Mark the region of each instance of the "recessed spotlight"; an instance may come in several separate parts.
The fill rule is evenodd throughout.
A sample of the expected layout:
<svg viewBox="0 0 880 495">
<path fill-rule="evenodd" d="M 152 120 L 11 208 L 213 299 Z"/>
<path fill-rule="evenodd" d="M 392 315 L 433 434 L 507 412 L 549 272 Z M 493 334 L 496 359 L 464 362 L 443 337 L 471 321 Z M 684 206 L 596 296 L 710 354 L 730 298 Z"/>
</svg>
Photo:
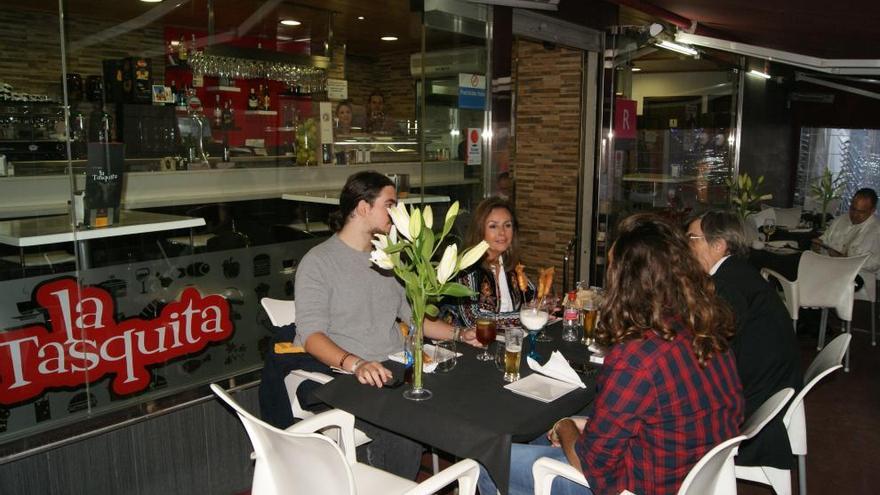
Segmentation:
<svg viewBox="0 0 880 495">
<path fill-rule="evenodd" d="M 287 26 L 298 26 L 302 24 L 301 22 L 293 19 L 285 19 L 280 21 L 281 24 Z"/>
<path fill-rule="evenodd" d="M 394 36 L 382 36 L 380 39 L 383 41 L 397 41 L 398 39 L 398 37 Z"/>
<path fill-rule="evenodd" d="M 641 68 L 637 67 L 632 67 L 631 70 L 633 72 L 638 72 L 642 70 Z"/>
<path fill-rule="evenodd" d="M 159 3 L 163 0 L 141 0 L 142 2 L 149 3 Z"/>
<path fill-rule="evenodd" d="M 357 16 L 357 20 L 365 20 L 365 17 L 363 16 Z"/>
</svg>

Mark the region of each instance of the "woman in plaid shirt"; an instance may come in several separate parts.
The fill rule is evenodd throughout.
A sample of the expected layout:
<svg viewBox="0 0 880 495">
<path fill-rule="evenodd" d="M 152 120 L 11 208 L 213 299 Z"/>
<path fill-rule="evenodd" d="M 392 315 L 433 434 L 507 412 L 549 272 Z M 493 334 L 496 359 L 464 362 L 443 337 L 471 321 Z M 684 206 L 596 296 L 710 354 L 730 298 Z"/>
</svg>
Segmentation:
<svg viewBox="0 0 880 495">
<path fill-rule="evenodd" d="M 510 487 L 510 494 L 533 493 L 531 466 L 538 458 L 546 456 L 566 461 L 583 471 L 595 495 L 616 494 L 626 489 L 640 495 L 674 495 L 690 469 L 713 446 L 738 434 L 743 418 L 744 399 L 734 360 L 726 341 L 734 329 L 732 315 L 716 297 L 714 287 L 691 252 L 686 238 L 678 229 L 656 215 L 638 214 L 621 221 L 617 238 L 610 252 L 606 278 L 607 294 L 597 331 L 597 341 L 609 348 L 598 378 L 593 418 L 570 418 L 559 421 L 548 435 L 549 445 L 513 445 Z M 553 486 L 553 494 L 585 494 L 590 490 L 558 477 Z M 482 495 L 495 492 L 484 472 L 479 483 Z"/>
</svg>

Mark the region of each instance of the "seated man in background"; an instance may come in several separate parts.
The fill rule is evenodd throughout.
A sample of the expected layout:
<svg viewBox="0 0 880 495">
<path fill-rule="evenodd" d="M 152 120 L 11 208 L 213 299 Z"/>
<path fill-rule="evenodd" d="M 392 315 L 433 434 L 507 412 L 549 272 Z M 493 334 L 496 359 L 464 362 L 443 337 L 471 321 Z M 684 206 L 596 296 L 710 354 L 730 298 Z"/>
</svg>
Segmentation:
<svg viewBox="0 0 880 495">
<path fill-rule="evenodd" d="M 814 248 L 826 247 L 830 256 L 855 256 L 870 254 L 869 258 L 863 266 L 862 271 L 877 272 L 880 267 L 880 223 L 874 215 L 878 198 L 876 192 L 869 188 L 862 188 L 855 193 L 850 204 L 848 215 L 842 215 L 835 219 L 823 235 L 813 240 Z"/>
<path fill-rule="evenodd" d="M 692 250 L 704 269 L 714 279 L 716 292 L 733 310 L 737 330 L 731 341 L 745 398 L 745 418 L 747 418 L 771 396 L 779 390 L 789 387 L 799 390 L 803 384 L 798 346 L 789 315 L 781 299 L 769 284 L 747 260 L 748 249 L 741 221 L 734 213 L 716 210 L 707 212 L 689 223 L 687 232 Z M 766 466 L 786 470 L 793 469 L 793 456 L 785 427 L 780 413 L 754 438 L 742 444 L 735 460 L 739 466 Z"/>
</svg>

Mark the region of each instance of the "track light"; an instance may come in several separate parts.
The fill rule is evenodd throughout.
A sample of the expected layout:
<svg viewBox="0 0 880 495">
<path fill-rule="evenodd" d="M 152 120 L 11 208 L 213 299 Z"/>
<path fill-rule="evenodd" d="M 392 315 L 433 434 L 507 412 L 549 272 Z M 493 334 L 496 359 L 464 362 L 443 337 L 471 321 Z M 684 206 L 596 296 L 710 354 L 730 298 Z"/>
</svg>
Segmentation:
<svg viewBox="0 0 880 495">
<path fill-rule="evenodd" d="M 676 43 L 669 41 L 664 40 L 659 42 L 655 43 L 656 46 L 679 53 L 691 56 L 694 56 L 698 54 L 698 51 L 688 46 Z"/>
</svg>

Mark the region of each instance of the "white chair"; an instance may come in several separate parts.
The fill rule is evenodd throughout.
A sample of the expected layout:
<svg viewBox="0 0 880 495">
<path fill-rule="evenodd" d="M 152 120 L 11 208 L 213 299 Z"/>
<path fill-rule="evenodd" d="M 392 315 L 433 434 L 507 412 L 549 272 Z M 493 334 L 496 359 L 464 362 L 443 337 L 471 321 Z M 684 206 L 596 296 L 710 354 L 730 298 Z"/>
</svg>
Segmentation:
<svg viewBox="0 0 880 495">
<path fill-rule="evenodd" d="M 802 207 L 795 207 L 793 208 L 774 208 L 775 220 L 777 226 L 789 228 L 796 228 L 800 223 L 802 212 Z"/>
<path fill-rule="evenodd" d="M 876 346 L 876 315 L 877 293 L 877 278 L 875 273 L 864 270 L 860 270 L 859 275 L 864 279 L 864 286 L 854 293 L 855 300 L 863 300 L 869 302 L 871 311 L 871 342 L 872 346 Z"/>
<path fill-rule="evenodd" d="M 676 495 L 736 495 L 736 481 L 733 459 L 741 442 L 747 438 L 744 434 L 725 441 L 715 447 L 705 454 L 689 472 L 678 491 Z M 535 495 L 550 495 L 553 481 L 558 475 L 586 487 L 590 487 L 582 472 L 568 464 L 549 458 L 544 457 L 535 462 L 532 469 L 535 482 L 534 491 Z"/>
<path fill-rule="evenodd" d="M 794 389 L 789 387 L 779 391 L 766 400 L 747 420 L 742 428 L 742 433 L 747 440 L 751 439 L 761 431 L 763 427 L 778 415 L 794 394 Z M 777 495 L 791 495 L 791 482 L 790 471 L 766 466 L 743 466 L 735 465 L 736 478 L 768 484 L 772 486 Z"/>
<path fill-rule="evenodd" d="M 793 399 L 783 418 L 788 434 L 793 454 L 798 457 L 799 488 L 799 495 L 807 495 L 805 455 L 807 454 L 807 439 L 804 398 L 809 391 L 824 377 L 842 367 L 844 355 L 848 356 L 851 339 L 851 334 L 842 334 L 831 341 L 814 359 L 804 374 L 804 387 Z"/>
<path fill-rule="evenodd" d="M 318 372 L 311 372 L 303 370 L 293 370 L 284 378 L 284 382 L 294 419 L 304 419 L 314 416 L 314 413 L 304 409 L 298 400 L 297 389 L 304 382 L 310 380 L 323 384 L 333 380 L 331 376 Z M 273 325 L 279 327 L 295 323 L 295 300 L 282 300 L 265 297 L 260 301 Z M 355 445 L 359 446 L 370 442 L 371 438 L 359 429 L 354 429 Z"/>
<path fill-rule="evenodd" d="M 236 412 L 243 424 L 255 450 L 255 465 L 252 491 L 254 495 L 307 494 L 349 494 L 353 495 L 390 494 L 425 495 L 431 494 L 457 481 L 460 494 L 474 495 L 480 466 L 471 459 L 462 460 L 419 484 L 356 461 L 353 433 L 354 416 L 340 410 L 331 410 L 302 421 L 285 430 L 278 429 L 258 419 L 246 411 L 217 384 L 211 384 L 212 391 Z M 316 431 L 328 429 L 339 429 L 339 443 Z"/>
<path fill-rule="evenodd" d="M 778 280 L 783 287 L 786 303 L 796 326 L 797 309 L 801 307 L 822 307 L 822 312 L 817 350 L 821 350 L 824 345 L 828 314 L 828 308 L 834 308 L 839 318 L 846 322 L 846 333 L 850 333 L 855 289 L 854 280 L 869 255 L 850 257 L 829 257 L 806 251 L 801 256 L 798 267 L 798 276 L 796 281 L 791 281 L 771 269 L 761 269 L 764 277 L 771 276 Z M 849 350 L 847 352 L 844 370 L 849 372 Z"/>
<path fill-rule="evenodd" d="M 833 340 L 816 356 L 804 375 L 804 387 L 794 398 L 783 417 L 783 424 L 785 425 L 793 454 L 798 457 L 799 495 L 807 495 L 805 457 L 807 453 L 807 441 L 804 399 L 807 393 L 823 378 L 834 371 L 842 367 L 841 363 L 848 348 L 851 338 L 851 334 L 842 334 Z M 791 494 L 791 470 L 784 470 L 765 466 L 761 467 L 750 467 L 736 466 L 736 477 L 772 486 L 778 495 Z"/>
<path fill-rule="evenodd" d="M 295 301 L 291 300 L 282 300 L 264 297 L 260 301 L 272 324 L 277 327 L 281 327 L 295 323 Z"/>
<path fill-rule="evenodd" d="M 775 209 L 771 207 L 766 208 L 747 217 L 753 221 L 755 226 L 759 229 L 764 226 L 765 219 L 772 219 L 775 223 L 776 219 Z"/>
</svg>

